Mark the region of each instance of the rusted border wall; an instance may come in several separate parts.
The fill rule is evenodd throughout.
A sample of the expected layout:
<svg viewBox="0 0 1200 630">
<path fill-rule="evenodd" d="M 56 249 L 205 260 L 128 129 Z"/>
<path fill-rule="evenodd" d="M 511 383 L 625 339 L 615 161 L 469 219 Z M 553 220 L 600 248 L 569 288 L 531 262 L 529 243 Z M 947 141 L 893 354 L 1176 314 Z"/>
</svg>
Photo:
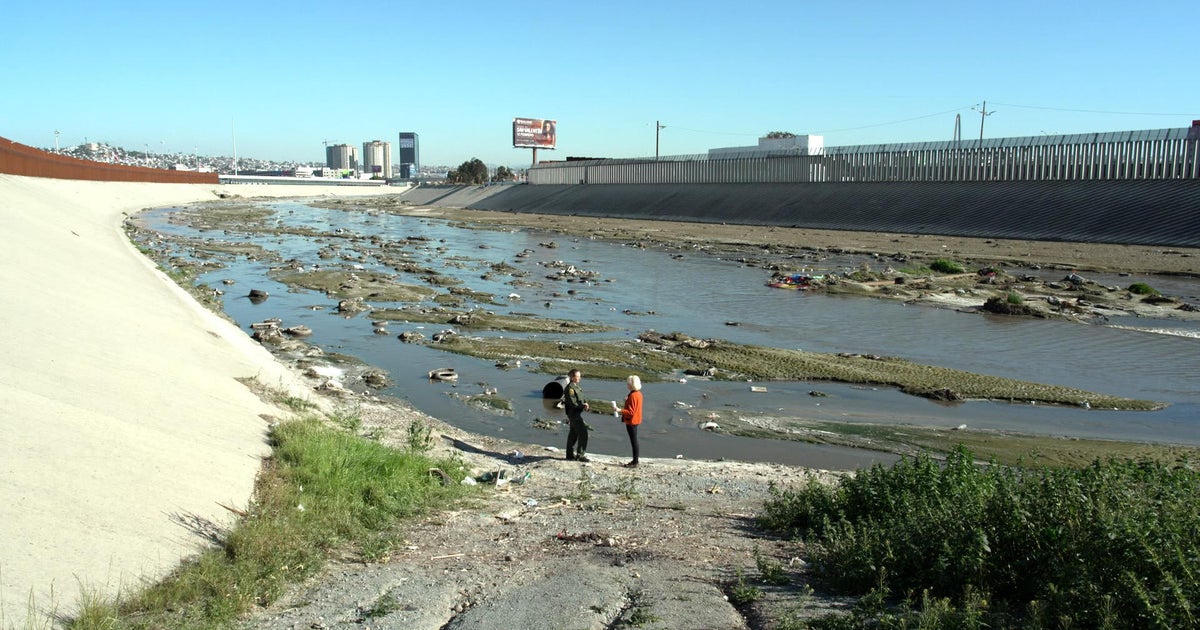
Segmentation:
<svg viewBox="0 0 1200 630">
<path fill-rule="evenodd" d="M 218 175 L 214 173 L 166 170 L 96 162 L 53 154 L 0 137 L 0 173 L 34 177 L 81 180 L 166 183 L 218 184 Z"/>
</svg>

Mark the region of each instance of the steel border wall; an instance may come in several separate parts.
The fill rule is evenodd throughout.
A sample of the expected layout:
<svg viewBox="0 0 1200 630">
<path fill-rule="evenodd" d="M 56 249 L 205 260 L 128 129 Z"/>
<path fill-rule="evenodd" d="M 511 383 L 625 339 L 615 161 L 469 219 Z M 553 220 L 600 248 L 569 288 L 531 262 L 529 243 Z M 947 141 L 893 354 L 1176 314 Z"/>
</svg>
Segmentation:
<svg viewBox="0 0 1200 630">
<path fill-rule="evenodd" d="M 771 154 L 747 154 L 732 158 L 709 158 L 701 155 L 625 160 L 584 160 L 538 164 L 527 171 L 529 184 L 670 184 L 910 182 L 1153 180 L 1162 179 L 1200 179 L 1200 127 L 1189 128 L 971 141 L 829 147 L 820 155 Z"/>
<path fill-rule="evenodd" d="M 89 161 L 50 153 L 0 137 L 0 173 L 23 176 L 62 179 L 104 181 L 204 184 L 218 184 L 218 174 L 184 171 L 175 171 Z"/>
</svg>

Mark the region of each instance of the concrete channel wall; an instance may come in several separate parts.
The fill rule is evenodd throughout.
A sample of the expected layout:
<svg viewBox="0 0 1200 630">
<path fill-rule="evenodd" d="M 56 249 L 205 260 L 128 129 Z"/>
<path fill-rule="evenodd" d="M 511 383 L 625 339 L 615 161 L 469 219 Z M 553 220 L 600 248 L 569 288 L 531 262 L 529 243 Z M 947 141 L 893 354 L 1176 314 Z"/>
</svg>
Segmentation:
<svg viewBox="0 0 1200 630">
<path fill-rule="evenodd" d="M 488 210 L 662 220 L 785 226 L 805 228 L 1016 239 L 1147 245 L 1165 247 L 1200 247 L 1200 179 L 1143 179 L 1103 181 L 1015 181 L 691 184 L 515 185 L 464 188 L 448 192 L 432 204 Z"/>
</svg>

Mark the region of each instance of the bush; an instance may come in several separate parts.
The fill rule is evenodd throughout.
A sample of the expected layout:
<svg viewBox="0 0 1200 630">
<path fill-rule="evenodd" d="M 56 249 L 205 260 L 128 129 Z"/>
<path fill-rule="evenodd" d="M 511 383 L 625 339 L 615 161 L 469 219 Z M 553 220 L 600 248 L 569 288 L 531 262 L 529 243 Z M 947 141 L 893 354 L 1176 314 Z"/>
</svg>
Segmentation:
<svg viewBox="0 0 1200 630">
<path fill-rule="evenodd" d="M 930 268 L 934 271 L 946 274 L 956 274 L 961 273 L 965 270 L 959 263 L 945 258 L 940 258 L 930 263 Z"/>
<path fill-rule="evenodd" d="M 1069 621 L 1076 627 L 1196 627 L 1195 602 L 1200 601 L 1200 542 L 1194 534 L 1200 519 L 1200 473 L 1186 467 L 1125 460 L 1100 461 L 1082 469 L 977 467 L 969 450 L 961 447 L 940 464 L 927 455 L 903 459 L 891 468 L 876 466 L 829 488 L 812 481 L 795 491 L 774 489 L 762 517 L 763 526 L 805 536 L 815 569 L 831 586 L 860 595 L 881 588 L 896 593 L 928 592 L 933 598 L 948 598 L 961 608 L 978 599 L 988 601 L 993 627 L 1023 627 L 1022 614 Z"/>
<path fill-rule="evenodd" d="M 1140 295 L 1159 295 L 1160 292 L 1145 283 L 1133 283 L 1128 288 L 1129 292 Z"/>
</svg>

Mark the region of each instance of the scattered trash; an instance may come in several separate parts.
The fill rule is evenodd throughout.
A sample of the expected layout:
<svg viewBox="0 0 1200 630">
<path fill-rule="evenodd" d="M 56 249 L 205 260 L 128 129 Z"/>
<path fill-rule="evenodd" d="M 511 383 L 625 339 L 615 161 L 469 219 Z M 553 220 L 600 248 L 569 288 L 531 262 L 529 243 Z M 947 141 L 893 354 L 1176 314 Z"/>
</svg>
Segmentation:
<svg viewBox="0 0 1200 630">
<path fill-rule="evenodd" d="M 524 454 L 519 450 L 514 450 L 508 454 L 514 459 L 519 460 L 524 458 Z"/>
<path fill-rule="evenodd" d="M 961 424 L 953 428 L 953 430 L 963 430 L 967 429 L 967 424 Z"/>
<path fill-rule="evenodd" d="M 470 477 L 464 477 L 460 483 L 463 485 L 470 486 L 478 485 L 478 482 L 474 478 Z"/>
<path fill-rule="evenodd" d="M 750 386 L 749 391 L 757 393 L 763 393 L 767 392 L 767 388 L 764 386 Z"/>
<path fill-rule="evenodd" d="M 427 377 L 432 380 L 447 381 L 456 381 L 459 375 L 456 372 L 454 368 L 439 368 L 441 369 L 430 370 Z"/>
<path fill-rule="evenodd" d="M 715 431 L 719 429 L 719 424 L 709 421 L 711 422 L 705 422 L 698 427 L 702 430 Z"/>
<path fill-rule="evenodd" d="M 535 507 L 538 505 L 538 501 L 536 499 L 530 498 L 526 500 L 525 505 L 528 507 Z"/>
<path fill-rule="evenodd" d="M 677 454 L 674 458 L 680 460 L 685 458 L 684 457 L 682 454 Z"/>
</svg>

